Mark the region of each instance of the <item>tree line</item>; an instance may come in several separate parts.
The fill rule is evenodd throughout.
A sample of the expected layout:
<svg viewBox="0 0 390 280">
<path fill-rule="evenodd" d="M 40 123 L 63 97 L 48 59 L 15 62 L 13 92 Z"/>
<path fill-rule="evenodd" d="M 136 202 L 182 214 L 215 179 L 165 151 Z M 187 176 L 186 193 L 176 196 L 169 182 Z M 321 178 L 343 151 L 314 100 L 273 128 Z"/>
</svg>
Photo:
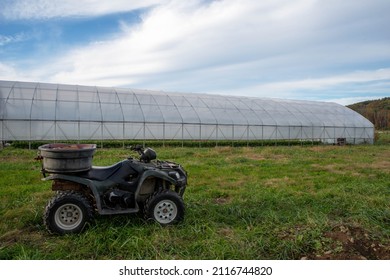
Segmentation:
<svg viewBox="0 0 390 280">
<path fill-rule="evenodd" d="M 369 120 L 373 123 L 376 129 L 381 130 L 390 130 L 390 97 L 386 97 L 381 99 L 361 102 L 346 106 L 359 113 Z"/>
</svg>

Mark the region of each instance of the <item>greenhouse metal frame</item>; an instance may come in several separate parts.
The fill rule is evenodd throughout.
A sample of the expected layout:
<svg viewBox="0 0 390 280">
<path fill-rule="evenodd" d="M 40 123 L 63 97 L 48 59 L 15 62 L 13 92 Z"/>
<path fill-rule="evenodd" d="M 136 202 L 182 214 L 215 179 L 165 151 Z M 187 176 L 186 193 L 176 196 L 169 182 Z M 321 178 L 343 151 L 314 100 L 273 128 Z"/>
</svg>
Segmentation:
<svg viewBox="0 0 390 280">
<path fill-rule="evenodd" d="M 374 133 L 373 124 L 359 114 L 339 104 L 326 102 L 304 101 L 204 94 L 197 94 L 103 87 L 11 81 L 0 81 L 0 138 L 2 142 L 11 141 L 120 140 L 194 140 L 198 141 L 219 140 L 245 141 L 258 140 L 285 140 L 320 141 L 326 143 L 338 143 L 341 139 L 347 143 L 373 143 Z"/>
</svg>

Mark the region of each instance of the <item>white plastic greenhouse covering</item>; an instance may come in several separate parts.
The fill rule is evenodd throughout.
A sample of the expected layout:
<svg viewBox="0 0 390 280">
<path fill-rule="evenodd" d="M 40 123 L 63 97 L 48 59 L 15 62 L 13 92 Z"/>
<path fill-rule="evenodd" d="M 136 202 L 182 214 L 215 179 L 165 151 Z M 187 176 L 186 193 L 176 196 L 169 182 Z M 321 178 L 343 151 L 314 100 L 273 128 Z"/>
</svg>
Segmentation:
<svg viewBox="0 0 390 280">
<path fill-rule="evenodd" d="M 290 140 L 294 139 L 319 141 L 334 143 L 341 139 L 350 143 L 373 143 L 374 129 L 372 123 L 357 113 L 343 106 L 334 103 L 239 97 L 203 94 L 173 93 L 142 90 L 41 83 L 6 81 L 0 81 L 0 137 L 2 141 L 25 140 L 29 141 L 42 140 L 83 140 L 128 139 L 233 140 Z"/>
</svg>

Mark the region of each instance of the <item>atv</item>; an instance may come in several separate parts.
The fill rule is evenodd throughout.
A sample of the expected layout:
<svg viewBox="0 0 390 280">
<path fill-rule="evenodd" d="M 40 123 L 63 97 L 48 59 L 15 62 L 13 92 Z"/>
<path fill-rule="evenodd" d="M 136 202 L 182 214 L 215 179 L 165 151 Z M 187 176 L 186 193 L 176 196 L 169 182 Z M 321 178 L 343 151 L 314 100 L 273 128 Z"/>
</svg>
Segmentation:
<svg viewBox="0 0 390 280">
<path fill-rule="evenodd" d="M 187 183 L 187 173 L 181 165 L 173 162 L 156 160 L 157 156 L 153 149 L 137 145 L 131 149 L 139 153 L 139 159 L 127 158 L 111 166 L 103 167 L 92 166 L 92 159 L 96 149 L 96 145 L 90 144 L 57 144 L 40 145 L 38 159 L 42 160 L 42 171 L 44 181 L 52 181 L 52 190 L 56 192 L 45 208 L 44 217 L 44 223 L 49 232 L 59 234 L 80 233 L 93 218 L 95 214 L 105 215 L 139 213 L 143 213 L 145 219 L 154 221 L 162 225 L 171 225 L 183 220 L 185 208 L 183 198 Z"/>
</svg>

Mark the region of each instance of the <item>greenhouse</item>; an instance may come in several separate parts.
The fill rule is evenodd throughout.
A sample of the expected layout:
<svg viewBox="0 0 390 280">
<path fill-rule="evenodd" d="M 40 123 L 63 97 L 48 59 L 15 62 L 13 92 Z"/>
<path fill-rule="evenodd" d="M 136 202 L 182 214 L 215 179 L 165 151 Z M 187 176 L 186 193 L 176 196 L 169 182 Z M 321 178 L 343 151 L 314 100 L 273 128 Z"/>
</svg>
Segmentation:
<svg viewBox="0 0 390 280">
<path fill-rule="evenodd" d="M 245 141 L 258 140 L 278 140 L 319 141 L 327 143 L 337 143 L 341 141 L 354 144 L 373 142 L 374 130 L 373 124 L 359 114 L 339 104 L 324 102 L 300 101 L 234 96 L 151 91 L 144 90 L 74 85 L 8 81 L 0 81 L 0 138 L 2 142 L 20 140 L 25 141 L 106 140 L 110 139 L 121 140 L 194 140 L 198 141 L 239 140 Z"/>
</svg>

